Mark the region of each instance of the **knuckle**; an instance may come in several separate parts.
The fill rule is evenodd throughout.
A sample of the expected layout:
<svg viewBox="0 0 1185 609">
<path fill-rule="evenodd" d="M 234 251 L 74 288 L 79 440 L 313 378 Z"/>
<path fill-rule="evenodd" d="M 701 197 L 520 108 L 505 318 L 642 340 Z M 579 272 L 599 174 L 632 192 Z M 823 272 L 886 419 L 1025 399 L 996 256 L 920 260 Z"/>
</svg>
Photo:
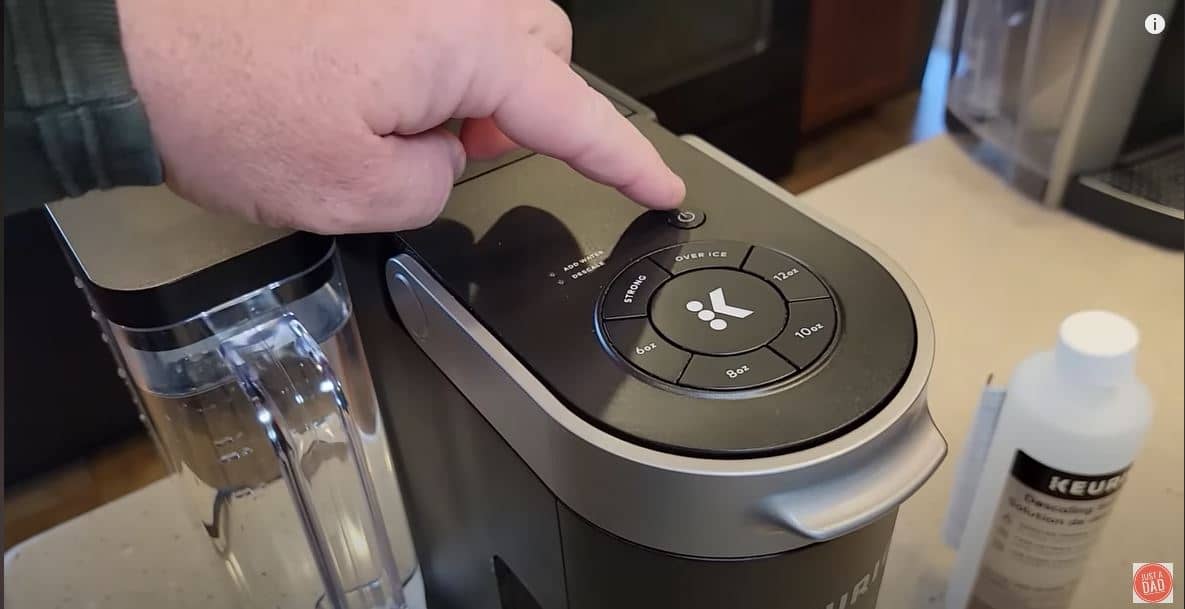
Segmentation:
<svg viewBox="0 0 1185 609">
<path fill-rule="evenodd" d="M 404 220 L 410 224 L 409 228 L 418 228 L 432 223 L 442 212 L 446 204 L 452 188 L 452 170 L 439 164 L 433 166 L 428 173 L 420 183 L 419 192 L 415 193 L 407 202 L 407 216 Z"/>
<path fill-rule="evenodd" d="M 438 171 L 429 182 L 421 198 L 414 207 L 415 212 L 409 220 L 413 223 L 415 228 L 425 226 L 433 222 L 443 211 L 448 199 L 452 185 L 451 172 L 442 172 Z"/>
</svg>

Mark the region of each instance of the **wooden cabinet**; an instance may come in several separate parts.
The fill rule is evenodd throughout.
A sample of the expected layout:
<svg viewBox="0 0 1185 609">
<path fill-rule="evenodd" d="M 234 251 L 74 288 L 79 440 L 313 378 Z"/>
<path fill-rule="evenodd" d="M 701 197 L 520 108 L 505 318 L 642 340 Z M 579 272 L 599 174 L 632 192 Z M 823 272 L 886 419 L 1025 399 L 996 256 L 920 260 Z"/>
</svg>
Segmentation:
<svg viewBox="0 0 1185 609">
<path fill-rule="evenodd" d="M 930 48 L 942 0 L 811 0 L 800 125 L 803 132 L 809 132 L 918 86 Z"/>
</svg>

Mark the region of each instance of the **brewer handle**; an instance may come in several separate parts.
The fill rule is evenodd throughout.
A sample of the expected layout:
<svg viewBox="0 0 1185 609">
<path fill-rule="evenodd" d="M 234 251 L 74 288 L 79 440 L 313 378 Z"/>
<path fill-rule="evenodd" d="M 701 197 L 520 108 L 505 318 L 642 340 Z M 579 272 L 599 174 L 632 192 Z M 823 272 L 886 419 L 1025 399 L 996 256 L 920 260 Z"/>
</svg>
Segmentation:
<svg viewBox="0 0 1185 609">
<path fill-rule="evenodd" d="M 280 470 L 293 502 L 326 593 L 317 603 L 318 609 L 402 609 L 406 607 L 398 570 L 363 450 L 361 438 L 342 385 L 315 339 L 292 314 L 283 314 L 222 341 L 218 350 L 233 372 L 238 383 L 256 407 L 256 416 L 280 464 Z M 361 538 L 335 541 L 326 532 L 345 528 L 338 522 L 325 522 L 326 514 L 319 514 L 317 497 L 340 490 L 336 488 L 318 489 L 318 485 L 330 485 L 341 480 L 328 479 L 323 482 L 308 472 L 324 465 L 313 451 L 326 449 L 326 444 L 347 444 L 343 457 L 351 461 L 363 504 L 357 519 L 371 530 Z M 370 559 L 360 562 L 355 555 L 360 548 Z M 329 424 L 328 418 L 336 418 L 340 431 Z M 316 418 L 327 409 L 329 417 Z M 355 572 L 346 577 L 346 568 Z"/>
<path fill-rule="evenodd" d="M 946 442 L 928 415 L 922 412 L 900 435 L 887 441 L 887 449 L 863 456 L 859 462 L 847 466 L 841 474 L 803 488 L 786 491 L 768 498 L 764 505 L 765 515 L 776 523 L 810 540 L 823 541 L 844 535 L 874 522 L 894 509 L 916 492 L 939 466 L 947 452 Z"/>
</svg>

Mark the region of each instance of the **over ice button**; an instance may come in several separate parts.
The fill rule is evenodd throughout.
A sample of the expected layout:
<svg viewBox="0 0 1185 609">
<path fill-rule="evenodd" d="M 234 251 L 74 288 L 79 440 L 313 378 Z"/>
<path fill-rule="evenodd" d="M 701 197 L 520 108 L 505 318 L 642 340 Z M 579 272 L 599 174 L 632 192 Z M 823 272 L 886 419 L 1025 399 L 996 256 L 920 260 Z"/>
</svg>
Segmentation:
<svg viewBox="0 0 1185 609">
<path fill-rule="evenodd" d="M 628 267 L 613 283 L 606 294 L 602 307 L 602 319 L 644 316 L 646 313 L 650 298 L 659 285 L 671 275 L 649 260 L 644 259 Z"/>
<path fill-rule="evenodd" d="M 677 274 L 701 268 L 740 268 L 751 246 L 746 244 L 724 241 L 704 241 L 689 243 L 657 252 L 651 256 L 653 260 L 673 274 Z"/>
</svg>

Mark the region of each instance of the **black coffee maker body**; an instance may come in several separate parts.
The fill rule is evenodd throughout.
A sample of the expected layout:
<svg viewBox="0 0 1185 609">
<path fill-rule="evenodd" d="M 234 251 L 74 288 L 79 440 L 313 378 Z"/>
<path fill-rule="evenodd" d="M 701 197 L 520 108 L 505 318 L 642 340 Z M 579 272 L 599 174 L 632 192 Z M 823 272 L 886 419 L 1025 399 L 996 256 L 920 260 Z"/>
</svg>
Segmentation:
<svg viewBox="0 0 1185 609">
<path fill-rule="evenodd" d="M 593 184 L 554 159 L 522 152 L 471 168 L 458 184 L 441 220 L 420 230 L 339 241 L 366 353 L 394 447 L 412 531 L 431 609 L 855 609 L 875 607 L 897 508 L 930 477 L 946 453 L 945 443 L 930 419 L 925 392 L 933 355 L 933 331 L 924 301 L 903 271 L 870 246 L 796 203 L 785 192 L 698 140 L 678 138 L 663 129 L 646 109 L 606 87 L 617 106 L 650 140 L 688 184 L 687 204 L 678 213 L 644 211 L 611 189 Z"/>
</svg>

